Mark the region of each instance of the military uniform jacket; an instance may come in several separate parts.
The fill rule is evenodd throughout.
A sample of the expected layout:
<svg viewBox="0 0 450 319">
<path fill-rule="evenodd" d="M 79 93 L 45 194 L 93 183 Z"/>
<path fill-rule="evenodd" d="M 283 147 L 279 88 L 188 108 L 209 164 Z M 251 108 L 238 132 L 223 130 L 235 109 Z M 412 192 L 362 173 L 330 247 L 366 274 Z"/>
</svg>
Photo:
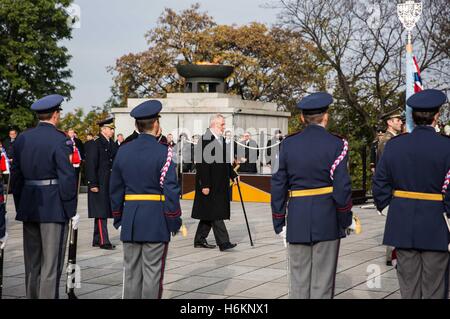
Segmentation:
<svg viewBox="0 0 450 319">
<path fill-rule="evenodd" d="M 196 172 L 195 189 L 195 197 L 192 212 L 192 218 L 206 221 L 225 220 L 230 219 L 230 180 L 238 177 L 227 158 L 225 140 L 221 137 L 221 142 L 218 141 L 209 129 L 208 129 L 197 145 L 195 151 Z M 211 192 L 207 196 L 202 193 L 202 188 L 209 188 Z"/>
<path fill-rule="evenodd" d="M 147 134 L 140 134 L 136 139 L 120 147 L 113 166 L 110 185 L 111 205 L 114 213 L 115 227 L 121 226 L 121 241 L 126 242 L 170 242 L 170 233 L 178 231 L 181 226 L 181 211 L 179 199 L 181 194 L 176 175 L 176 165 L 173 160 L 168 169 L 162 189 L 160 182 L 162 170 L 167 161 L 168 151 L 168 146 L 158 143 L 155 137 Z M 155 194 L 165 196 L 165 201 L 124 201 L 125 195 L 143 195 Z"/>
<path fill-rule="evenodd" d="M 342 139 L 330 133 L 324 128 L 318 125 L 308 125 L 304 131 L 289 137 L 283 141 L 280 149 L 279 170 L 272 176 L 271 185 L 271 204 L 273 215 L 273 221 L 275 232 L 280 233 L 287 220 L 287 242 L 292 243 L 312 243 L 333 240 L 345 237 L 345 228 L 352 223 L 351 181 L 347 169 L 348 155 L 345 156 L 334 172 L 334 181 L 330 176 L 330 170 L 333 164 L 343 151 L 344 143 Z M 333 192 L 329 194 L 289 198 L 288 194 L 289 190 L 301 190 L 322 188 L 333 186 Z"/>
<path fill-rule="evenodd" d="M 411 134 L 404 134 L 390 140 L 387 144 L 384 152 L 378 164 L 376 173 L 373 180 L 373 193 L 376 206 L 380 211 L 389 205 L 389 209 L 386 224 L 383 243 L 397 248 L 410 249 L 444 251 L 448 251 L 449 233 L 443 216 L 444 212 L 450 213 L 450 198 L 448 190 L 441 201 L 420 200 L 394 197 L 393 192 L 397 190 L 413 192 L 441 194 L 446 174 L 450 169 L 450 139 L 436 133 L 432 126 L 417 126 Z"/>
<path fill-rule="evenodd" d="M 11 187 L 14 197 L 17 214 L 16 219 L 25 222 L 58 223 L 66 222 L 76 214 L 77 194 L 76 174 L 69 158 L 73 150 L 72 142 L 67 138 L 63 132 L 59 131 L 52 124 L 40 122 L 38 126 L 23 133 L 17 138 L 14 144 L 14 152 L 15 156 L 12 165 Z M 57 179 L 59 184 L 43 186 L 26 185 L 26 181 L 46 180 Z"/>
<path fill-rule="evenodd" d="M 91 143 L 86 143 L 85 146 L 86 160 L 85 164 L 86 172 L 86 177 L 89 191 L 88 192 L 88 212 L 89 218 L 100 218 L 104 219 L 113 217 L 110 204 L 109 191 L 109 185 L 112 166 L 114 158 L 117 152 L 117 146 L 112 140 L 108 141 L 104 136 L 100 134 L 99 138 Z M 99 187 L 99 193 L 94 193 L 89 190 L 94 187 Z"/>
<path fill-rule="evenodd" d="M 398 135 L 395 135 L 389 131 L 386 131 L 380 139 L 378 143 L 376 157 L 377 155 L 377 164 L 378 162 L 382 156 L 383 153 L 386 145 L 388 141 L 389 141 L 394 137 Z"/>
</svg>

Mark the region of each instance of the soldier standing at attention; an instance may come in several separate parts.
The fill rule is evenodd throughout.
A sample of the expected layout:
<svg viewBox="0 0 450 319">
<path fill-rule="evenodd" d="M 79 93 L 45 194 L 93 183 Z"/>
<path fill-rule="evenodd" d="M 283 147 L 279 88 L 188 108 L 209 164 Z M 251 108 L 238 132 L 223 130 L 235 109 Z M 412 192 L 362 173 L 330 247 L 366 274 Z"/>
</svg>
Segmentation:
<svg viewBox="0 0 450 319">
<path fill-rule="evenodd" d="M 95 218 L 94 225 L 93 246 L 108 250 L 112 250 L 116 247 L 110 241 L 108 234 L 107 223 L 107 219 L 113 217 L 112 215 L 109 192 L 109 185 L 112 166 L 118 148 L 116 144 L 113 140 L 115 126 L 113 118 L 109 118 L 98 123 L 100 130 L 99 138 L 92 142 L 86 143 L 85 147 L 86 157 L 86 176 L 88 187 L 88 212 L 89 218 Z"/>
<path fill-rule="evenodd" d="M 180 189 L 178 185 L 175 162 L 171 161 L 175 154 L 170 146 L 160 144 L 157 139 L 159 128 L 159 114 L 163 105 L 157 100 L 150 100 L 139 105 L 130 113 L 136 120 L 136 127 L 139 133 L 136 139 L 122 146 L 118 153 L 113 166 L 110 188 L 112 208 L 115 220 L 115 227 L 120 229 L 124 253 L 124 280 L 123 299 L 160 299 L 162 294 L 164 270 L 171 233 L 175 235 L 181 227 Z"/>
<path fill-rule="evenodd" d="M 16 219 L 23 222 L 23 236 L 25 271 L 26 297 L 32 299 L 59 299 L 59 284 L 64 262 L 64 258 L 69 220 L 73 221 L 72 225 L 75 230 L 78 226 L 79 217 L 76 213 L 77 201 L 77 192 L 76 175 L 70 159 L 73 149 L 73 145 L 63 132 L 56 129 L 60 116 L 60 106 L 63 101 L 63 97 L 59 95 L 49 95 L 32 104 L 31 109 L 37 113 L 39 123 L 36 127 L 25 132 L 18 137 L 14 144 L 14 160 L 12 164 L 12 178 L 11 183 L 17 214 Z"/>
<path fill-rule="evenodd" d="M 403 124 L 401 111 L 396 110 L 384 116 L 383 119 L 385 120 L 387 127 L 386 132 L 382 136 L 379 141 L 377 151 L 377 163 L 380 161 L 386 145 L 388 141 L 402 132 L 402 126 Z M 386 266 L 392 266 L 393 255 L 394 247 L 386 246 Z"/>
<path fill-rule="evenodd" d="M 381 137 L 378 144 L 377 151 L 377 163 L 378 163 L 383 153 L 386 143 L 392 138 L 396 136 L 402 132 L 402 126 L 403 124 L 401 111 L 396 110 L 388 114 L 383 117 L 383 118 L 386 123 L 387 128 L 385 132 Z"/>
<path fill-rule="evenodd" d="M 435 127 L 438 121 L 440 108 L 446 101 L 446 95 L 440 91 L 431 89 L 420 92 L 408 99 L 407 103 L 413 110 L 413 118 L 416 126 L 411 134 L 404 134 L 390 140 L 387 144 L 373 180 L 373 191 L 375 203 L 379 211 L 389 206 L 384 236 L 383 244 L 397 247 L 397 271 L 402 299 L 424 299 L 445 298 L 447 292 L 445 288 L 446 275 L 449 259 L 449 233 L 443 213 L 450 213 L 450 193 L 447 188 L 450 178 L 450 139 L 435 132 Z"/>
<path fill-rule="evenodd" d="M 348 145 L 347 141 L 328 132 L 326 128 L 329 119 L 328 108 L 333 102 L 332 96 L 327 93 L 321 92 L 306 96 L 297 106 L 302 112 L 301 119 L 307 126 L 304 131 L 288 136 L 282 143 L 280 150 L 279 169 L 272 177 L 271 186 L 273 221 L 275 232 L 285 238 L 288 243 L 289 299 L 329 299 L 334 297 L 334 283 L 336 272 L 340 241 L 345 235 L 345 229 L 352 224 L 351 180 L 347 170 L 348 155 Z"/>
</svg>

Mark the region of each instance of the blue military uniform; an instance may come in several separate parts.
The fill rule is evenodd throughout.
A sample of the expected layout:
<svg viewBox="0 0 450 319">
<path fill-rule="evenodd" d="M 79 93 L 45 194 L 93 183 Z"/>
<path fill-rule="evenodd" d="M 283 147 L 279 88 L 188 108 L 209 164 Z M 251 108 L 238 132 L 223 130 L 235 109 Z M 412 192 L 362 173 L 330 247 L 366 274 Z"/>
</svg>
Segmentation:
<svg viewBox="0 0 450 319">
<path fill-rule="evenodd" d="M 140 133 L 136 139 L 122 146 L 119 150 L 113 165 L 110 185 L 111 203 L 116 227 L 121 229 L 120 237 L 124 244 L 124 261 L 125 267 L 124 298 L 161 298 L 162 290 L 162 279 L 164 272 L 164 265 L 171 233 L 177 233 L 181 226 L 180 190 L 177 179 L 175 162 L 170 161 L 172 155 L 167 145 L 163 145 L 158 142 L 155 136 L 145 133 Z M 157 118 L 162 107 L 159 101 L 147 101 L 134 109 L 131 114 L 137 121 Z M 135 258 L 141 255 L 146 256 L 134 262 Z"/>
<path fill-rule="evenodd" d="M 18 137 L 14 144 L 14 152 L 15 156 L 12 166 L 11 186 L 14 198 L 17 214 L 16 219 L 23 222 L 24 234 L 24 248 L 26 292 L 28 298 L 58 298 L 59 282 L 63 266 L 68 221 L 76 215 L 77 195 L 77 188 L 75 171 L 70 161 L 73 146 L 71 141 L 51 123 L 41 121 L 36 127 L 25 132 Z M 55 112 L 59 112 L 63 97 L 58 95 L 50 95 L 39 100 L 32 105 L 31 109 L 38 113 L 51 114 Z"/>
<path fill-rule="evenodd" d="M 348 155 L 347 157 L 348 146 L 346 141 L 330 133 L 322 126 L 310 123 L 302 132 L 290 136 L 285 139 L 280 147 L 279 168 L 272 178 L 271 185 L 271 201 L 274 229 L 277 234 L 282 233 L 283 227 L 287 224 L 287 240 L 289 247 L 291 278 L 290 298 L 331 298 L 333 293 L 333 283 L 339 243 L 339 239 L 345 237 L 345 229 L 352 224 L 351 182 L 347 169 Z M 304 272 L 310 272 L 311 263 L 304 267 L 296 264 L 294 259 L 304 252 L 295 250 L 314 249 L 325 243 L 334 243 L 330 260 L 323 261 L 333 265 L 334 269 L 330 269 L 328 279 L 319 290 L 315 291 L 313 287 L 309 288 L 316 279 L 311 277 L 292 281 L 297 275 L 301 277 Z M 328 93 L 315 93 L 303 99 L 298 105 L 305 116 L 317 114 L 325 114 L 329 105 L 334 101 Z M 315 250 L 304 253 L 315 254 Z M 315 261 L 317 268 L 319 263 Z M 316 287 L 321 284 L 316 283 Z"/>
<path fill-rule="evenodd" d="M 375 203 L 379 211 L 389 206 L 384 236 L 383 244 L 397 247 L 399 280 L 402 296 L 406 298 L 440 298 L 444 297 L 443 279 L 448 257 L 449 233 L 444 219 L 443 212 L 450 213 L 450 196 L 448 191 L 443 191 L 443 186 L 446 175 L 450 169 L 450 139 L 436 133 L 434 127 L 427 125 L 418 125 L 411 134 L 404 134 L 391 139 L 388 143 L 378 165 L 373 181 L 373 191 Z M 408 101 L 414 112 L 426 112 L 437 113 L 441 105 L 445 103 L 447 97 L 442 92 L 435 90 L 426 90 L 412 96 Z M 412 278 L 416 275 L 423 278 Z M 428 287 L 433 283 L 433 287 Z"/>
</svg>

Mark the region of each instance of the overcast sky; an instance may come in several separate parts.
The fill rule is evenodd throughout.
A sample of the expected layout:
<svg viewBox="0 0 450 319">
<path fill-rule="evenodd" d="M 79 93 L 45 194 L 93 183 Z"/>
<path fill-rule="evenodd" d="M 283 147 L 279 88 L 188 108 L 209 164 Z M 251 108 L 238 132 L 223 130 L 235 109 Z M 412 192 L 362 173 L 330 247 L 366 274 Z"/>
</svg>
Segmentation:
<svg viewBox="0 0 450 319">
<path fill-rule="evenodd" d="M 70 82 L 76 87 L 72 94 L 72 99 L 66 104 L 65 111 L 70 111 L 77 107 L 82 107 L 87 111 L 92 106 L 101 106 L 110 96 L 110 88 L 112 84 L 112 76 L 106 70 L 108 66 L 114 65 L 115 60 L 119 57 L 130 52 L 136 53 L 146 49 L 145 33 L 156 25 L 157 20 L 165 8 L 172 8 L 178 11 L 187 8 L 192 4 L 197 2 L 201 4 L 201 10 L 206 11 L 220 24 L 244 24 L 255 21 L 271 24 L 275 23 L 277 14 L 276 10 L 265 8 L 266 0 L 128 0 L 75 0 L 74 3 L 79 6 L 81 15 L 80 27 L 73 30 L 73 39 L 64 43 L 72 57 L 69 67 L 74 74 Z"/>
</svg>

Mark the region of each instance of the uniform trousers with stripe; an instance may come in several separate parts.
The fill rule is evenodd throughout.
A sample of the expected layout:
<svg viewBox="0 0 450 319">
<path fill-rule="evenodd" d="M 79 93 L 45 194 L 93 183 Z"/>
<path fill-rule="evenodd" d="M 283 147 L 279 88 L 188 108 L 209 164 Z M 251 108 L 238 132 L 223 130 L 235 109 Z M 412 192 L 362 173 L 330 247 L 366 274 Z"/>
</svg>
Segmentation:
<svg viewBox="0 0 450 319">
<path fill-rule="evenodd" d="M 326 241 L 309 244 L 289 244 L 288 249 L 288 253 L 289 299 L 332 299 L 334 295 L 335 281 L 340 242 L 339 238 L 338 240 Z"/>
<path fill-rule="evenodd" d="M 108 233 L 107 224 L 107 219 L 105 219 L 95 218 L 94 223 L 93 245 L 98 246 L 102 246 L 107 244 L 111 244 Z"/>
<path fill-rule="evenodd" d="M 25 264 L 25 277 L 26 295 L 28 299 L 59 299 L 59 290 L 60 280 L 63 268 L 68 229 L 68 223 L 39 223 L 23 222 L 23 229 L 24 260 Z"/>
<path fill-rule="evenodd" d="M 128 243 L 124 242 L 123 247 L 124 256 L 123 293 L 123 299 L 161 299 L 163 291 L 163 283 L 166 260 L 168 248 L 168 243 Z"/>
</svg>

